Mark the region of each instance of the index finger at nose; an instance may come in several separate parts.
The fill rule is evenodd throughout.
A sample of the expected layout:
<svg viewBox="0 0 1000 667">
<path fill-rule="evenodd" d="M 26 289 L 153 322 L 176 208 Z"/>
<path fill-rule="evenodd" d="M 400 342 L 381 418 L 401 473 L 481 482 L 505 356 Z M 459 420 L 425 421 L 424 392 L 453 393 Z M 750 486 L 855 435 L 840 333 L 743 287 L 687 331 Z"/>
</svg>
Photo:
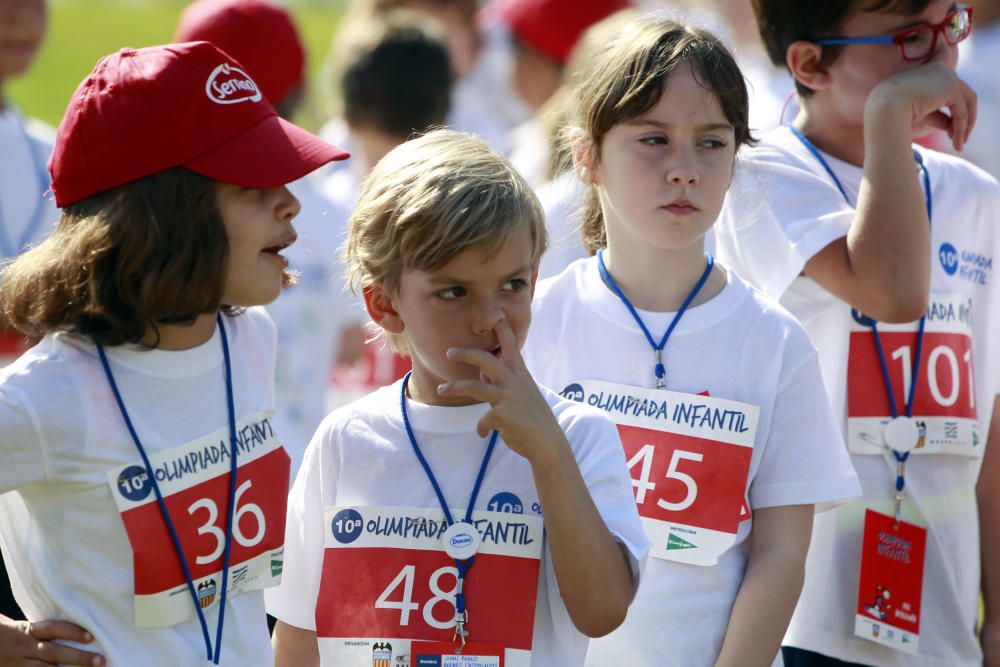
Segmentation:
<svg viewBox="0 0 1000 667">
<path fill-rule="evenodd" d="M 501 355 L 503 359 L 513 367 L 517 369 L 524 369 L 524 363 L 520 354 L 518 341 L 509 322 L 504 318 L 499 321 L 494 327 L 501 349 Z"/>
</svg>

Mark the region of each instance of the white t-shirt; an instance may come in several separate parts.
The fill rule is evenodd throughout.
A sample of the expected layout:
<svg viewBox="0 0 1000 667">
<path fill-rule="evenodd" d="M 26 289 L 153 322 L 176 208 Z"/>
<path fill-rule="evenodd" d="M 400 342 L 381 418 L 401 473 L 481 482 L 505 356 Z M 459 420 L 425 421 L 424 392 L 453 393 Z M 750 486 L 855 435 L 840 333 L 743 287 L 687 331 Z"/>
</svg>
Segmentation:
<svg viewBox="0 0 1000 667">
<path fill-rule="evenodd" d="M 15 107 L 9 105 L 5 111 L 0 112 L 0 152 L 4 156 L 0 163 L 0 259 L 9 259 L 47 237 L 59 219 L 59 212 L 49 191 L 50 179 L 47 169 L 47 162 L 53 146 L 53 130 L 36 120 L 25 119 Z"/>
<path fill-rule="evenodd" d="M 0 538 L 16 598 L 29 620 L 64 619 L 79 624 L 94 634 L 95 643 L 80 648 L 102 652 L 111 666 L 195 664 L 206 656 L 203 637 L 197 616 L 166 628 L 137 628 L 134 619 L 133 551 L 107 473 L 141 459 L 116 404 L 93 343 L 66 333 L 51 334 L 0 373 L 0 453 Z M 107 347 L 106 351 L 116 381 L 139 438 L 150 457 L 228 427 L 228 412 L 219 329 L 208 342 L 186 351 L 146 350 L 131 346 Z M 251 309 L 239 317 L 223 317 L 230 347 L 237 423 L 273 408 L 275 330 L 263 309 Z M 224 665 L 271 665 L 273 661 L 261 591 L 238 593 L 227 600 L 221 661 Z M 204 611 L 214 646 L 219 604 L 215 604 Z M 163 563 L 177 568 L 172 550 L 162 554 Z M 193 517 L 201 525 L 207 513 L 196 508 Z M 254 531 L 250 520 L 240 522 L 247 534 Z M 200 546 L 213 547 L 211 536 L 206 536 Z M 254 493 L 243 493 L 244 506 Z M 171 516 L 179 526 L 184 516 Z M 184 602 L 192 605 L 185 588 Z"/>
<path fill-rule="evenodd" d="M 842 500 L 861 493 L 842 444 L 820 381 L 815 351 L 799 325 L 778 305 L 748 287 L 730 271 L 724 291 L 706 303 L 687 310 L 672 333 L 662 357 L 671 391 L 708 395 L 758 406 L 760 411 L 745 497 L 751 509 Z M 624 625 L 607 637 L 591 642 L 588 665 L 712 665 L 719 653 L 734 601 L 744 577 L 752 520 L 741 522 L 735 546 L 722 555 L 717 565 L 704 568 L 650 557 L 642 584 Z M 589 379 L 649 388 L 655 387 L 654 352 L 624 305 L 600 278 L 596 257 L 574 262 L 563 274 L 538 284 L 533 304 L 533 322 L 524 351 L 528 367 L 542 383 L 558 389 Z M 638 311 L 654 336 L 662 335 L 675 314 Z"/>
<path fill-rule="evenodd" d="M 895 462 L 888 454 L 851 456 L 862 483 L 865 498 L 816 516 L 804 589 L 784 643 L 851 662 L 884 666 L 921 665 L 936 667 L 981 664 L 982 657 L 975 631 L 980 577 L 978 524 L 975 487 L 982 458 L 951 455 L 911 456 L 907 464 L 905 515 L 928 529 L 918 655 L 909 655 L 853 636 L 864 510 L 869 507 L 891 512 L 891 492 L 895 479 Z M 847 232 L 855 212 L 813 155 L 784 127 L 771 133 L 741 160 L 717 229 L 719 256 L 751 282 L 784 304 L 802 321 L 819 352 L 824 379 L 836 416 L 846 424 L 849 408 L 847 386 L 852 316 L 851 307 L 800 273 L 810 257 Z M 920 149 L 930 177 L 933 204 L 931 293 L 934 303 L 962 303 L 970 326 L 979 437 L 985 439 L 1000 378 L 997 349 L 998 293 L 991 267 L 998 243 L 996 227 L 1000 213 L 1000 188 L 994 179 L 961 159 Z M 825 155 L 852 203 L 856 201 L 863 170 Z"/>
<path fill-rule="evenodd" d="M 301 212 L 293 222 L 298 235 L 297 241 L 284 253 L 289 261 L 289 268 L 298 272 L 297 284 L 283 291 L 280 297 L 266 308 L 278 329 L 278 351 L 275 383 L 277 404 L 276 427 L 292 460 L 292 481 L 311 437 L 326 414 L 326 400 L 335 354 L 343 329 L 361 319 L 356 298 L 346 288 L 341 254 L 349 211 L 321 194 L 308 177 L 290 185 L 290 190 L 301 202 Z"/>
<path fill-rule="evenodd" d="M 586 258 L 588 254 L 583 244 L 580 227 L 586 195 L 586 187 L 573 170 L 568 170 L 535 189 L 544 211 L 550 246 L 542 256 L 539 271 L 539 278 L 546 278 L 559 274 L 571 263 L 577 259 Z"/>
<path fill-rule="evenodd" d="M 321 425 L 308 449 L 290 496 L 286 538 L 286 566 L 282 585 L 267 592 L 267 611 L 292 626 L 316 630 L 317 601 L 324 557 L 324 507 L 337 506 L 439 508 L 439 502 L 409 443 L 400 412 L 400 381 L 333 412 Z M 636 513 L 618 437 L 611 422 L 596 411 L 565 400 L 548 391 L 542 391 L 568 438 L 594 502 L 611 533 L 628 549 L 636 581 L 648 546 Z M 458 407 L 427 406 L 408 399 L 407 412 L 417 440 L 452 510 L 462 516 L 488 442 L 475 434 L 476 424 L 489 408 L 486 404 Z M 536 603 L 531 662 L 532 667 L 560 667 L 582 664 L 589 639 L 576 630 L 560 597 L 547 543 L 544 549 Z M 539 500 L 529 463 L 499 440 L 489 463 L 475 507 L 485 511 L 501 499 L 519 507 L 513 512 L 540 517 Z M 469 591 L 470 625 L 474 635 L 477 602 L 474 589 Z M 323 665 L 334 664 L 320 641 Z M 509 609 L 510 614 L 526 613 L 520 609 Z"/>
</svg>

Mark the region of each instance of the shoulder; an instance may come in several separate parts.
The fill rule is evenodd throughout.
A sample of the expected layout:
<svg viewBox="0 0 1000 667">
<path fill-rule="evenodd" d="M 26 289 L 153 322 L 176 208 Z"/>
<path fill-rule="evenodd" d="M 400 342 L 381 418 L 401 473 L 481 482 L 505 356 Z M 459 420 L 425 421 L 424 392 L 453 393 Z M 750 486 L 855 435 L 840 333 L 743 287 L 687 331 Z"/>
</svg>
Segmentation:
<svg viewBox="0 0 1000 667">
<path fill-rule="evenodd" d="M 786 309 L 777 301 L 743 280 L 740 276 L 727 267 L 730 275 L 731 288 L 746 292 L 746 297 L 740 302 L 740 306 L 733 314 L 734 320 L 730 324 L 747 346 L 763 349 L 770 348 L 772 358 L 777 351 L 784 357 L 791 355 L 800 358 L 815 355 L 815 350 L 803 325 Z"/>
<path fill-rule="evenodd" d="M 581 281 L 592 264 L 596 263 L 596 259 L 592 257 L 579 259 L 574 261 L 561 272 L 553 276 L 539 281 L 536 286 L 533 298 L 536 303 L 551 300 L 563 301 L 574 298 L 579 292 Z"/>
<path fill-rule="evenodd" d="M 246 342 L 262 344 L 272 347 L 276 347 L 277 335 L 275 324 L 263 306 L 255 306 L 244 310 L 235 316 L 223 316 L 224 325 L 233 332 L 232 336 L 235 342 Z"/>
<path fill-rule="evenodd" d="M 52 150 L 56 136 L 56 129 L 40 120 L 28 117 L 24 119 L 24 126 L 28 137 L 32 144 L 43 152 L 47 156 Z"/>
<path fill-rule="evenodd" d="M 949 193 L 953 192 L 965 199 L 972 195 L 989 198 L 992 202 L 1000 200 L 1000 183 L 990 174 L 981 168 L 961 157 L 929 149 L 918 147 L 919 152 L 928 170 L 934 190 L 941 190 Z"/>
<path fill-rule="evenodd" d="M 87 340 L 69 333 L 49 333 L 37 344 L 0 371 L 0 392 L 8 397 L 14 397 L 26 407 L 36 405 L 41 410 L 42 405 L 57 406 L 60 412 L 71 404 L 78 404 L 83 388 L 91 383 L 93 373 L 100 371 L 94 346 Z"/>
<path fill-rule="evenodd" d="M 547 402 L 575 452 L 581 447 L 593 442 L 604 442 L 611 433 L 617 440 L 617 430 L 615 424 L 605 412 L 596 408 L 577 401 L 568 399 L 557 393 L 550 388 L 539 385 L 539 389 Z"/>
<path fill-rule="evenodd" d="M 331 442 L 343 442 L 352 438 L 363 438 L 365 434 L 379 433 L 394 427 L 399 413 L 399 396 L 400 384 L 398 380 L 395 384 L 382 387 L 366 395 L 331 412 L 321 423 L 316 432 L 316 437 Z"/>
</svg>

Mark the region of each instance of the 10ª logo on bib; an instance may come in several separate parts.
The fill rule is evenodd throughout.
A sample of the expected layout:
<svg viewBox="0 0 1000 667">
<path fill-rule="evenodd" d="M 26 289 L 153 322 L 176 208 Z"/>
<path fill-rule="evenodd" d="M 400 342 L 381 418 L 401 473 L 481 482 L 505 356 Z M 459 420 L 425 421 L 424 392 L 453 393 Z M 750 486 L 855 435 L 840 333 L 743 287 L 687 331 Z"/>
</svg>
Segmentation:
<svg viewBox="0 0 1000 667">
<path fill-rule="evenodd" d="M 150 456 L 151 466 L 183 549 L 201 607 L 210 608 L 221 598 L 222 570 L 229 485 L 230 459 L 229 428 L 223 428 L 206 436 Z M 238 471 L 233 523 L 228 596 L 278 584 L 282 570 L 285 515 L 290 462 L 271 425 L 269 413 L 255 413 L 237 422 Z M 180 562 L 160 510 L 147 472 L 141 460 L 108 471 L 107 476 L 133 552 L 135 603 L 135 622 L 138 627 L 164 627 L 181 623 L 195 615 Z"/>
<path fill-rule="evenodd" d="M 711 397 L 588 380 L 568 386 L 561 394 L 606 411 L 617 425 L 631 474 L 638 511 L 651 545 L 651 556 L 691 564 L 708 566 L 716 564 L 721 555 L 735 544 L 739 525 L 747 516 L 744 502 L 759 413 L 757 406 Z"/>
</svg>

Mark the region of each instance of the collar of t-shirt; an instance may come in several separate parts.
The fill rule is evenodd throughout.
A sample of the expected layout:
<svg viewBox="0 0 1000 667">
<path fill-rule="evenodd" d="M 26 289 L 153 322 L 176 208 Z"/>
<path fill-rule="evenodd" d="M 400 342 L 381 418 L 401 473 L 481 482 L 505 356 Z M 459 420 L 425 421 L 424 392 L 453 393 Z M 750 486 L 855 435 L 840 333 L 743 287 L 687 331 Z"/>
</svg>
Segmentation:
<svg viewBox="0 0 1000 667">
<path fill-rule="evenodd" d="M 474 439 L 479 439 L 476 430 L 477 423 L 486 413 L 490 407 L 488 403 L 480 403 L 464 406 L 440 406 L 424 404 L 407 397 L 407 414 L 412 427 L 415 433 L 450 435 L 457 434 L 467 434 Z M 398 398 L 401 387 L 401 381 L 397 381 L 390 389 L 394 391 L 397 398 L 396 404 L 398 405 Z"/>
<path fill-rule="evenodd" d="M 596 257 L 591 257 L 576 264 L 578 286 L 577 293 L 584 304 L 598 317 L 622 329 L 641 333 L 635 321 L 621 301 L 602 280 L 598 269 Z M 748 295 L 746 287 L 730 270 L 726 268 L 727 282 L 722 291 L 707 302 L 688 308 L 679 322 L 671 338 L 698 332 L 711 328 L 728 315 Z M 635 308 L 654 338 L 659 339 L 675 316 L 676 312 L 656 312 Z"/>
<path fill-rule="evenodd" d="M 151 376 L 169 379 L 200 375 L 221 367 L 223 362 L 219 330 L 217 326 L 212 337 L 204 343 L 193 348 L 182 350 L 149 349 L 143 346 L 130 344 L 104 347 L 111 365 L 115 368 L 124 367 L 136 372 Z M 79 336 L 61 332 L 54 335 L 59 343 L 75 347 L 97 358 L 96 346 L 89 340 Z M 230 335 L 230 345 L 234 345 L 234 320 L 239 319 L 225 317 Z"/>
</svg>

